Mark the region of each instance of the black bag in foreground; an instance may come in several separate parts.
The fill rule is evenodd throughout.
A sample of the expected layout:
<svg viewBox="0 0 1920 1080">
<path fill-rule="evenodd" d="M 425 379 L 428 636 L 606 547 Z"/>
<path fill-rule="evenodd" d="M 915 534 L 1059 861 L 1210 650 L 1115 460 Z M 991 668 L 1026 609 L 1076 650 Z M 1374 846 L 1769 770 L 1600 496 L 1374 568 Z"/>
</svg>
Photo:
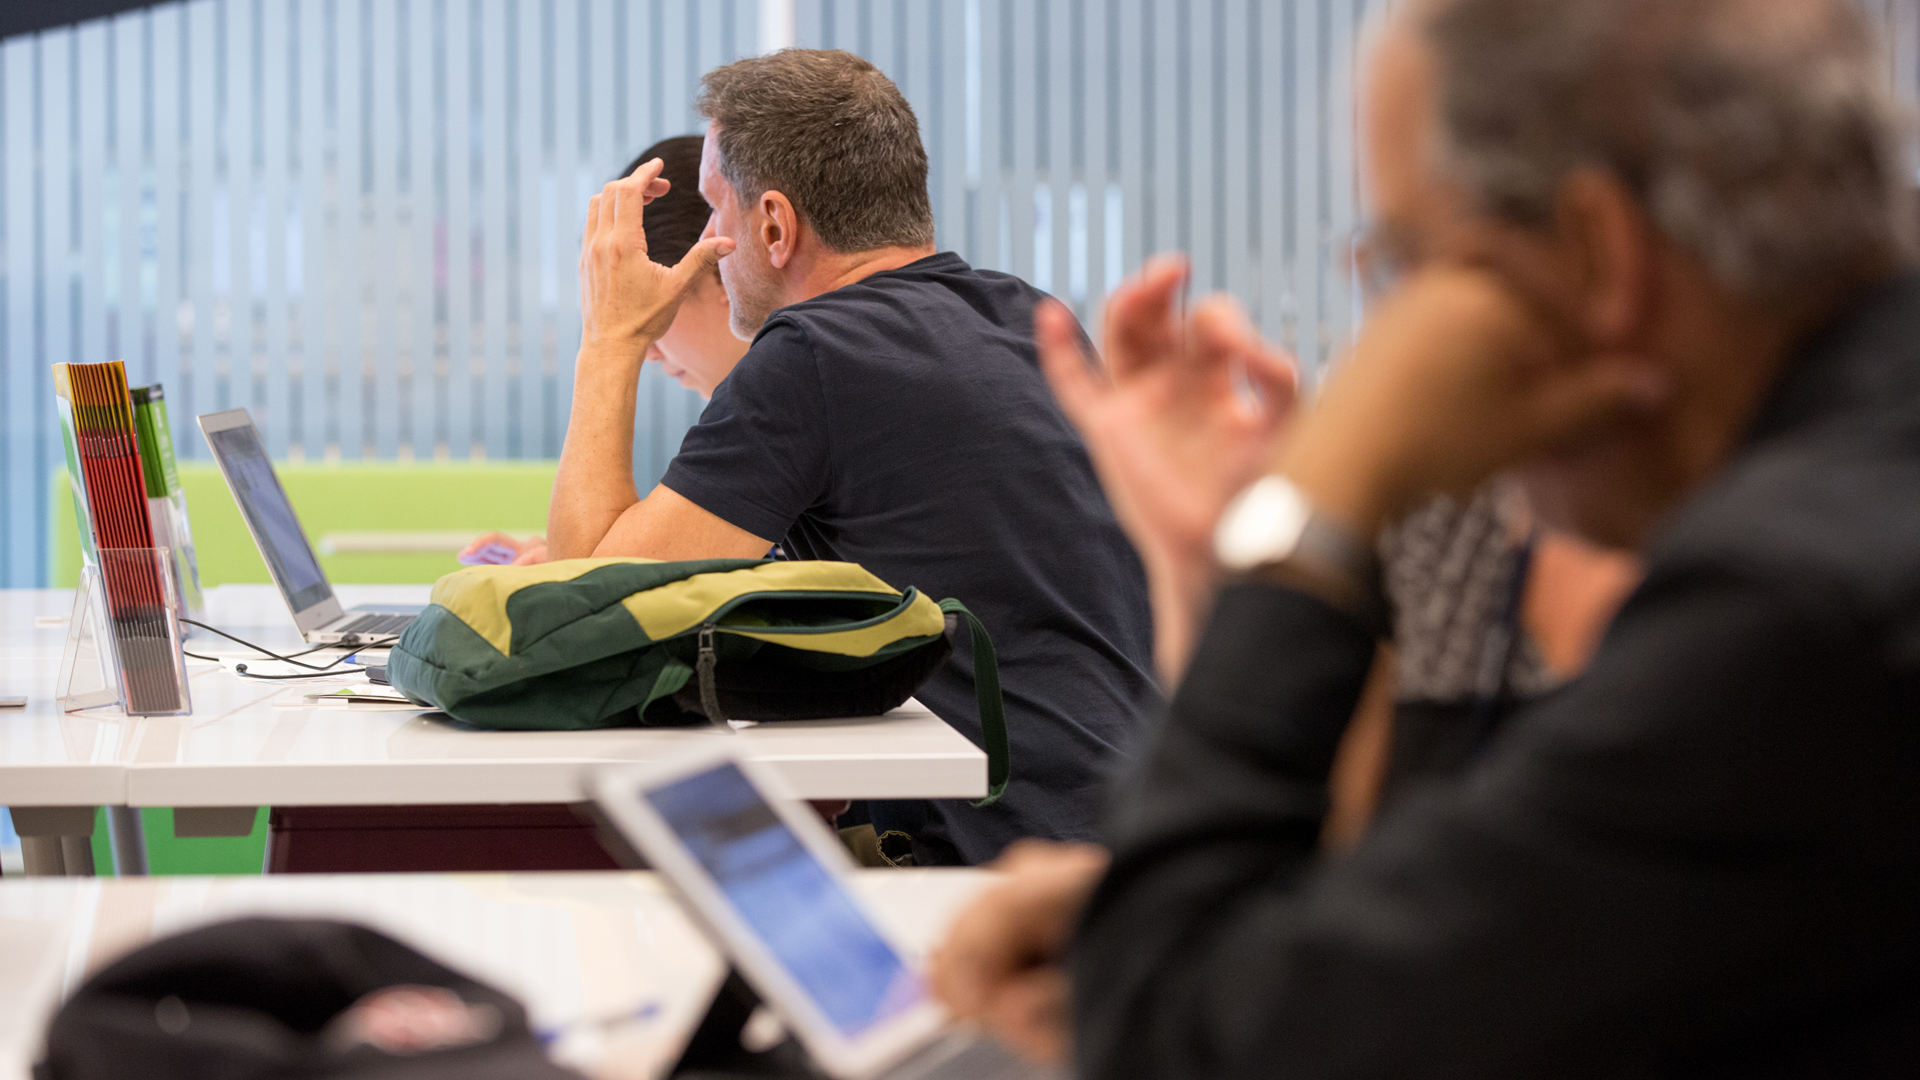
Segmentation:
<svg viewBox="0 0 1920 1080">
<path fill-rule="evenodd" d="M 502 992 L 457 973 L 383 934 L 361 926 L 318 920 L 247 919 L 210 926 L 152 943 L 96 973 L 58 1011 L 48 1031 L 45 1059 L 34 1067 L 35 1080 L 302 1080 L 326 1078 L 365 1080 L 580 1080 L 579 1074 L 549 1063 L 519 1004 Z"/>
</svg>

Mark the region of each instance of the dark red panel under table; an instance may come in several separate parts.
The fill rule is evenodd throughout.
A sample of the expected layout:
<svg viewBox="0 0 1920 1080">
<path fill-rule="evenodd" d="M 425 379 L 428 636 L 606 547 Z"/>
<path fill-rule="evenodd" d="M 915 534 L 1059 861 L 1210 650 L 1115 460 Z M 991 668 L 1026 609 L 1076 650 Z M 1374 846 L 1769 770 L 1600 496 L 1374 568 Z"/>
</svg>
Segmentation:
<svg viewBox="0 0 1920 1080">
<path fill-rule="evenodd" d="M 268 871 L 274 873 L 549 871 L 619 869 L 597 839 L 595 826 L 571 804 L 484 805 L 287 807 L 271 809 Z"/>
</svg>

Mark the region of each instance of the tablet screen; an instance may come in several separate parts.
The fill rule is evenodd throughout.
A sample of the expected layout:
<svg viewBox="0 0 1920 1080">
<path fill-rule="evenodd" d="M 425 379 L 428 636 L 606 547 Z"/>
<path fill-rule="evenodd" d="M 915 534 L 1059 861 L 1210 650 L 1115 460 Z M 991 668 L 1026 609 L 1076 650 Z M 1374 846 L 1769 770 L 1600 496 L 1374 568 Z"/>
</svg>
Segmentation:
<svg viewBox="0 0 1920 1080">
<path fill-rule="evenodd" d="M 728 763 L 643 793 L 767 949 L 843 1035 L 852 1039 L 926 1000 L 925 987 L 846 893 L 840 880 L 795 836 L 736 765 Z"/>
</svg>

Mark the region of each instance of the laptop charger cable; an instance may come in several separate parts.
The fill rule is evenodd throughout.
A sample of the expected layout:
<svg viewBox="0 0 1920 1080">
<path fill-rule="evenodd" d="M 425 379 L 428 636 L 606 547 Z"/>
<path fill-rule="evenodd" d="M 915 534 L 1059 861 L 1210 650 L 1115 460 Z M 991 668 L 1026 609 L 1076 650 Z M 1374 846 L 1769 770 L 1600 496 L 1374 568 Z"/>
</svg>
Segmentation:
<svg viewBox="0 0 1920 1080">
<path fill-rule="evenodd" d="M 342 647 L 337 644 L 324 644 L 289 654 L 281 654 L 199 621 L 181 617 L 180 622 L 213 633 L 259 653 L 265 658 L 311 669 L 307 672 L 288 675 L 262 675 L 249 672 L 245 663 L 235 663 L 233 671 L 244 678 L 264 680 L 288 680 L 307 679 L 342 674 L 331 670 L 367 649 L 388 647 L 398 641 L 400 635 L 392 635 L 382 641 L 366 641 L 350 647 L 350 650 L 327 665 L 312 665 L 296 658 L 324 650 Z M 183 650 L 183 655 L 195 659 L 220 663 L 223 658 L 192 653 Z"/>
</svg>

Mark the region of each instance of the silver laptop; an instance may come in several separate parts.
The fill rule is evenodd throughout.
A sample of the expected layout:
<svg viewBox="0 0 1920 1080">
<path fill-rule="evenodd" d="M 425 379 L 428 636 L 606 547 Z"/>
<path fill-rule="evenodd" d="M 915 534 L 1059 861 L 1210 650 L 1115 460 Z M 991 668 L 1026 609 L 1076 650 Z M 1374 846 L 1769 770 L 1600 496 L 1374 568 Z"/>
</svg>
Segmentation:
<svg viewBox="0 0 1920 1080">
<path fill-rule="evenodd" d="M 686 909 L 822 1073 L 834 1080 L 1060 1080 L 1062 1073 L 1018 1061 L 991 1038 L 950 1025 L 910 958 L 849 885 L 853 864 L 839 841 L 807 805 L 792 798 L 780 776 L 766 765 L 740 756 L 733 740 L 717 740 L 676 759 L 596 770 L 586 785 L 600 813 L 631 849 L 665 878 Z"/>
<path fill-rule="evenodd" d="M 198 422 L 251 535 L 302 636 L 309 644 L 388 645 L 423 609 L 423 605 L 364 605 L 342 610 L 289 501 L 247 410 L 233 409 L 197 416 Z"/>
</svg>

